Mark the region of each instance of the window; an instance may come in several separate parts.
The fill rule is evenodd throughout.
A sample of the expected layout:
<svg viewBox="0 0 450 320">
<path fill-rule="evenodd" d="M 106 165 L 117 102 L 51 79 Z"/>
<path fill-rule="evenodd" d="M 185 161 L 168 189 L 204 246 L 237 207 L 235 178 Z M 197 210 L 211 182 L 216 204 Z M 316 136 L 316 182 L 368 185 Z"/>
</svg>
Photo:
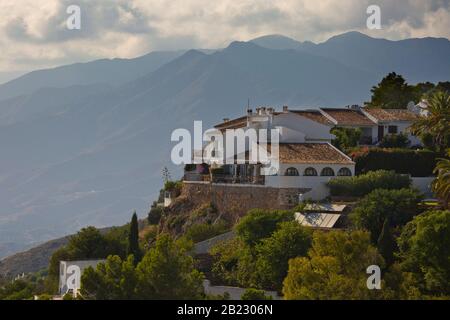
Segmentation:
<svg viewBox="0 0 450 320">
<path fill-rule="evenodd" d="M 350 169 L 344 167 L 340 169 L 339 168 L 338 175 L 339 176 L 351 176 L 352 174 Z"/>
<path fill-rule="evenodd" d="M 335 175 L 333 169 L 329 167 L 324 168 L 321 172 L 321 176 L 333 176 Z"/>
<path fill-rule="evenodd" d="M 316 176 L 318 175 L 316 169 L 312 168 L 313 167 L 309 167 L 307 168 L 306 168 L 304 172 L 304 176 Z"/>
<path fill-rule="evenodd" d="M 398 127 L 396 126 L 388 126 L 388 133 L 391 134 L 397 134 L 398 132 Z"/>
<path fill-rule="evenodd" d="M 286 176 L 299 176 L 299 173 L 297 169 L 292 167 L 291 167 L 287 169 L 285 173 Z"/>
</svg>

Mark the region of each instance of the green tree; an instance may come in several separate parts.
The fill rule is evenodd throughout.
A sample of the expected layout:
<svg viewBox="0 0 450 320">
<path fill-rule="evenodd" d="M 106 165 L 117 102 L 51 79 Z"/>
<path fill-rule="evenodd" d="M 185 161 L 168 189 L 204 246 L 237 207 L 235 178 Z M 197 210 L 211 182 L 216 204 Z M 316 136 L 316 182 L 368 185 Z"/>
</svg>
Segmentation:
<svg viewBox="0 0 450 320">
<path fill-rule="evenodd" d="M 143 299 L 198 299 L 203 297 L 203 275 L 194 268 L 193 258 L 187 254 L 185 246 L 183 244 L 176 242 L 167 234 L 161 234 L 157 240 L 155 246 L 149 250 L 137 267 L 138 288 L 139 296 Z"/>
<path fill-rule="evenodd" d="M 270 296 L 266 296 L 264 290 L 262 290 L 251 288 L 247 288 L 241 297 L 241 300 L 270 300 L 273 298 Z"/>
<path fill-rule="evenodd" d="M 272 211 L 257 209 L 251 210 L 241 219 L 236 227 L 237 234 L 245 243 L 252 246 L 259 242 L 260 240 L 271 236 L 272 233 L 276 230 L 278 225 L 280 222 L 293 220 L 293 213 L 288 211 L 284 211 L 272 210 Z"/>
<path fill-rule="evenodd" d="M 285 298 L 290 300 L 295 299 L 365 299 L 375 298 L 380 295 L 379 290 L 368 290 L 366 283 L 367 279 L 366 268 L 371 265 L 383 266 L 383 258 L 371 244 L 369 232 L 362 231 L 344 232 L 340 231 L 325 232 L 315 232 L 313 236 L 313 243 L 307 257 L 298 257 L 290 260 L 288 272 L 283 284 L 283 293 Z"/>
<path fill-rule="evenodd" d="M 437 147 L 439 151 L 444 152 L 444 150 L 450 147 L 450 94 L 447 92 L 437 91 L 428 98 L 427 102 L 428 106 L 427 110 L 428 112 L 427 116 L 420 117 L 415 121 L 411 127 L 411 131 L 414 135 L 422 137 L 428 135 L 432 135 L 434 143 Z"/>
<path fill-rule="evenodd" d="M 136 212 L 134 212 L 131 220 L 128 239 L 128 255 L 133 255 L 135 266 L 140 261 L 142 257 L 142 253 L 140 248 L 139 245 L 139 231 L 138 220 Z"/>
<path fill-rule="evenodd" d="M 385 261 L 388 266 L 392 264 L 394 262 L 395 240 L 392 234 L 391 228 L 390 225 L 389 218 L 386 218 L 383 224 L 383 226 L 379 237 L 377 243 L 377 247 L 380 253 L 383 257 Z"/>
<path fill-rule="evenodd" d="M 33 294 L 35 289 L 32 283 L 28 281 L 24 280 L 16 280 L 9 283 L 3 287 L 0 287 L 0 300 L 28 300 L 33 298 Z"/>
<path fill-rule="evenodd" d="M 357 128 L 340 128 L 336 127 L 330 130 L 330 132 L 336 137 L 332 142 L 333 145 L 343 151 L 343 150 L 348 149 L 354 147 L 356 147 L 359 143 L 362 133 L 361 129 Z"/>
<path fill-rule="evenodd" d="M 137 281 L 136 271 L 134 265 L 134 258 L 131 254 L 127 260 L 122 261 L 122 259 L 118 256 L 108 256 L 106 263 L 100 263 L 95 270 L 91 267 L 87 268 L 83 273 L 81 280 L 81 293 L 84 299 L 103 300 L 120 300 L 139 299 L 140 297 L 136 291 Z"/>
<path fill-rule="evenodd" d="M 397 75 L 394 71 L 385 76 L 379 84 L 371 89 L 372 94 L 371 101 L 366 103 L 366 107 L 378 107 L 386 109 L 406 109 L 408 103 L 416 98 L 414 88 L 406 83 L 405 79 L 401 75 Z"/>
<path fill-rule="evenodd" d="M 370 231 L 371 235 L 372 243 L 376 244 L 381 232 L 385 220 L 388 219 L 391 228 L 402 226 L 409 222 L 413 217 L 419 213 L 419 209 L 418 205 L 422 197 L 414 189 L 405 189 L 393 190 L 377 189 L 370 193 L 359 201 L 357 205 L 350 214 L 350 219 L 356 227 Z"/>
<path fill-rule="evenodd" d="M 289 259 L 301 256 L 306 256 L 307 252 L 311 245 L 312 237 L 310 230 L 301 226 L 295 221 L 281 223 L 278 229 L 273 233 L 271 237 L 264 239 L 257 245 L 256 250 L 257 254 L 256 269 L 259 288 L 267 288 L 281 290 L 283 280 L 286 276 L 287 272 Z"/>
<path fill-rule="evenodd" d="M 450 295 L 450 211 L 429 211 L 417 216 L 409 223 L 404 228 L 398 241 L 400 250 L 400 256 L 403 260 L 402 265 L 404 269 L 416 275 L 420 280 L 421 288 L 424 293 L 438 295 Z"/>
<path fill-rule="evenodd" d="M 435 180 L 433 181 L 432 186 L 433 190 L 443 202 L 445 208 L 449 208 L 450 194 L 450 149 L 448 149 L 447 154 L 448 158 L 443 158 L 439 160 L 434 171 L 437 176 Z"/>
</svg>

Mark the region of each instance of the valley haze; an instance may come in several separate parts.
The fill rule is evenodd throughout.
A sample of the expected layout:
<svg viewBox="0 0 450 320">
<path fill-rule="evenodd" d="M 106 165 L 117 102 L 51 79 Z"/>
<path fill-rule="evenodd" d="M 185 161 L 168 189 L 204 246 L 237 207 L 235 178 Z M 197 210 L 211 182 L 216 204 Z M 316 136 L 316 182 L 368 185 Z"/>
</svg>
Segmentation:
<svg viewBox="0 0 450 320">
<path fill-rule="evenodd" d="M 42 242 L 73 233 L 87 225 L 102 227 L 126 223 L 135 209 L 140 216 L 146 215 L 162 184 L 161 170 L 167 165 L 173 178 L 181 177 L 182 168 L 170 166 L 170 133 L 177 128 L 191 128 L 194 120 L 202 120 L 205 129 L 226 117 L 243 115 L 249 98 L 251 107 L 267 105 L 279 108 L 285 104 L 293 108 L 322 107 L 341 107 L 368 101 L 371 87 L 375 85 L 389 72 L 393 71 L 404 76 L 408 83 L 449 81 L 450 71 L 450 40 L 443 38 L 418 38 L 395 41 L 373 38 L 358 32 L 347 32 L 321 43 L 301 42 L 279 35 L 269 35 L 246 42 L 233 42 L 224 48 L 209 50 L 156 51 L 134 59 L 105 59 L 30 72 L 0 86 L 0 258 L 25 249 Z"/>
</svg>

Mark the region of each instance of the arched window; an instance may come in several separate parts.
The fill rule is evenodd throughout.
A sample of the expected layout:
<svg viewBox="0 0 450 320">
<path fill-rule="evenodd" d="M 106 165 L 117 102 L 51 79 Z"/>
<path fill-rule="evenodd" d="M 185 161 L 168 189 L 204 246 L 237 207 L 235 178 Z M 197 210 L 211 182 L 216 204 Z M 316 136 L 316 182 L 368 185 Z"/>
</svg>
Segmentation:
<svg viewBox="0 0 450 320">
<path fill-rule="evenodd" d="M 304 172 L 304 176 L 316 176 L 318 175 L 316 169 L 312 168 L 314 167 L 309 167 L 307 168 L 306 168 Z"/>
<path fill-rule="evenodd" d="M 287 169 L 285 173 L 285 176 L 299 176 L 299 173 L 297 169 L 293 167 L 291 167 Z"/>
<path fill-rule="evenodd" d="M 322 168 L 321 175 L 322 176 L 334 176 L 335 174 L 332 168 L 328 167 L 327 167 L 323 169 Z"/>
<path fill-rule="evenodd" d="M 352 174 L 350 169 L 344 167 L 340 169 L 339 168 L 338 175 L 339 176 L 351 176 Z"/>
</svg>

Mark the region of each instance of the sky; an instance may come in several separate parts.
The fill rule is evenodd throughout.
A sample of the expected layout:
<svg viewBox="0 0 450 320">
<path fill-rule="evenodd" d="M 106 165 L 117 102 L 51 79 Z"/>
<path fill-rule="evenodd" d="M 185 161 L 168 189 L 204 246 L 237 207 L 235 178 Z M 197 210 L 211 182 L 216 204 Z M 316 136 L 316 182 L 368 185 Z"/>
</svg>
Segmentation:
<svg viewBox="0 0 450 320">
<path fill-rule="evenodd" d="M 324 41 L 334 35 L 353 30 L 360 31 L 374 37 L 396 40 L 414 37 L 441 37 L 450 38 L 450 0 L 260 0 L 60 0 L 0 0 L 0 83 L 27 71 L 71 63 L 88 61 L 100 58 L 132 58 L 156 50 L 165 50 L 199 48 L 221 48 L 236 40 L 245 41 L 268 34 L 281 34 L 302 41 L 308 40 L 316 42 Z M 370 30 L 366 28 L 367 7 L 374 4 L 381 8 L 381 30 Z M 81 12 L 81 30 L 70 30 L 66 27 L 70 15 L 66 11 L 70 5 L 79 5 Z"/>
</svg>

